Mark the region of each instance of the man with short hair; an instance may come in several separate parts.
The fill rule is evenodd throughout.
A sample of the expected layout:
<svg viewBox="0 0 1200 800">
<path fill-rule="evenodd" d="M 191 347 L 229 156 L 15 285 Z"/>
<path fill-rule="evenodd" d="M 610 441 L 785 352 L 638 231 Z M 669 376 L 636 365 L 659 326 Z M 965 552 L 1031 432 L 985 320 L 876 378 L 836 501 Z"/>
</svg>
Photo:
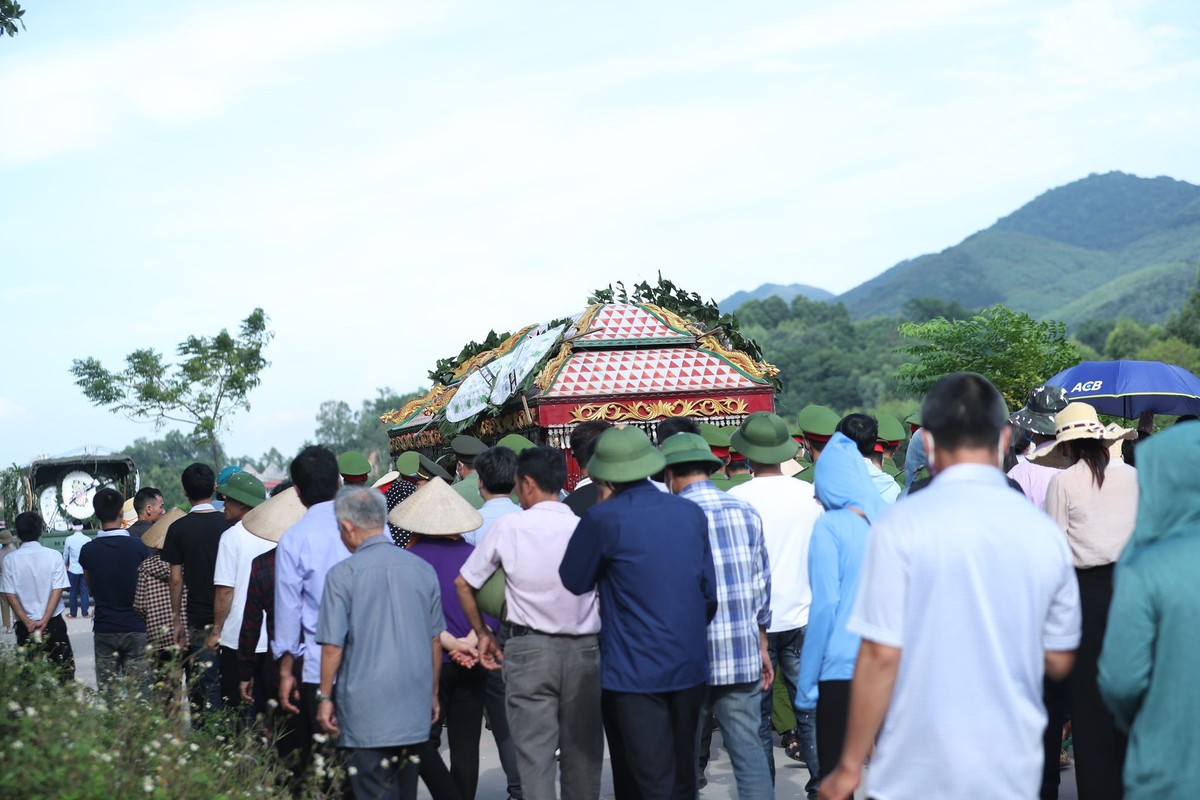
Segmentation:
<svg viewBox="0 0 1200 800">
<path fill-rule="evenodd" d="M 435 569 L 418 557 L 393 545 L 385 533 L 386 503 L 381 494 L 366 487 L 350 486 L 339 491 L 334 505 L 341 547 L 353 554 L 328 568 L 319 608 L 319 625 L 313 641 L 320 644 L 320 686 L 314 693 L 320 729 L 338 736 L 338 746 L 348 750 L 349 781 L 356 797 L 416 799 L 419 767 L 415 760 L 428 740 L 430 727 L 438 718 L 438 674 L 442 659 L 440 636 L 445 627 Z M 323 517 L 322 503 L 309 507 Z M 285 534 L 283 543 L 298 530 L 298 525 Z M 302 468 L 296 476 L 307 479 L 309 470 Z"/>
<path fill-rule="evenodd" d="M 808 622 L 811 594 L 807 569 L 809 544 L 814 524 L 822 512 L 811 484 L 783 475 L 781 464 L 795 456 L 799 447 L 782 417 L 763 411 L 750 414 L 732 437 L 732 446 L 747 457 L 754 472 L 754 479 L 729 489 L 733 496 L 749 503 L 759 513 L 773 580 L 771 584 L 771 621 L 767 631 L 768 648 L 775 671 L 777 685 L 781 680 L 786 694 L 785 708 L 794 708 L 802 648 Z M 819 781 L 814 722 L 810 713 L 796 712 L 796 729 L 782 732 L 781 743 L 790 759 L 805 761 L 810 774 L 805 793 L 814 798 Z M 762 728 L 765 733 L 770 727 L 774 705 L 774 692 L 765 692 L 762 699 Z M 774 758 L 768 763 L 774 777 Z"/>
<path fill-rule="evenodd" d="M 70 525 L 71 534 L 64 540 L 62 557 L 66 566 L 68 578 L 70 582 L 69 599 L 69 611 L 67 618 L 74 619 L 81 605 L 83 618 L 89 617 L 90 603 L 90 595 L 88 587 L 83 578 L 83 569 L 79 562 L 79 555 L 83 547 L 92 540 L 83 531 L 83 523 L 73 522 Z"/>
<path fill-rule="evenodd" d="M 1079 592 L 1068 545 L 1057 526 L 1009 487 L 997 465 L 1009 437 L 1004 399 L 986 377 L 956 372 L 936 382 L 922 402 L 923 437 L 937 478 L 928 488 L 897 505 L 873 523 L 857 597 L 847 628 L 863 638 L 851 686 L 849 727 L 839 766 L 822 784 L 821 797 L 830 800 L 849 798 L 860 781 L 863 763 L 871 751 L 870 792 L 876 798 L 1037 797 L 1043 764 L 1042 737 L 1047 719 L 1042 700 L 1043 675 L 1061 679 L 1069 672 L 1080 636 Z M 981 749 L 956 727 L 965 708 L 975 728 L 987 731 L 989 746 Z"/>
<path fill-rule="evenodd" d="M 562 453 L 545 445 L 524 450 L 517 459 L 517 489 L 523 511 L 499 518 L 463 565 L 455 584 L 464 611 L 478 637 L 480 656 L 485 667 L 495 669 L 506 656 L 507 715 L 512 729 L 523 793 L 531 800 L 555 800 L 556 749 L 561 749 L 562 793 L 564 797 L 596 797 L 599 793 L 604 744 L 601 720 L 598 639 L 600 621 L 595 591 L 574 595 L 557 578 L 557 568 L 579 520 L 557 497 L 566 479 L 566 464 Z M 474 595 L 499 567 L 504 569 L 508 621 L 511 633 L 502 656 L 494 634 L 484 624 Z"/>
<path fill-rule="evenodd" d="M 456 459 L 455 473 L 457 480 L 452 484 L 452 488 L 475 509 L 480 509 L 484 502 L 479 490 L 479 479 L 475 464 L 476 458 L 486 450 L 487 446 L 478 438 L 464 434 L 452 438 L 450 445 Z"/>
<path fill-rule="evenodd" d="M 558 571 L 564 588 L 579 596 L 598 590 L 603 615 L 604 635 L 600 641 L 602 701 L 610 706 L 604 713 L 616 724 L 610 731 L 610 749 L 623 751 L 638 791 L 649 797 L 694 797 L 698 789 L 696 733 L 708 678 L 707 628 L 717 609 L 714 565 L 709 543 L 707 518 L 699 506 L 658 489 L 648 479 L 665 468 L 664 458 L 641 429 L 633 426 L 608 430 L 598 438 L 588 468 L 595 479 L 613 486 L 613 497 L 586 510 L 568 544 Z"/>
<path fill-rule="evenodd" d="M 320 730 L 316 723 L 317 694 L 322 678 L 322 650 L 316 639 L 319 612 L 327 574 L 334 565 L 350 557 L 350 551 L 340 535 L 334 507 L 340 477 L 336 458 L 330 450 L 314 445 L 303 448 L 290 464 L 289 472 L 300 500 L 307 510 L 302 519 L 284 533 L 276 549 L 275 604 L 275 631 L 271 649 L 279 658 L 279 703 L 302 733 L 306 748 L 300 751 L 298 769 L 302 773 L 311 759 L 312 735 Z M 381 602 L 380 606 L 395 606 L 394 602 Z M 294 667 L 300 672 L 298 685 Z"/>
<path fill-rule="evenodd" d="M 149 549 L 138 539 L 131 537 L 123 527 L 122 497 L 114 488 L 102 488 L 93 496 L 93 508 L 101 527 L 96 539 L 83 547 L 80 556 L 80 562 L 95 604 L 94 645 L 97 688 L 103 692 L 108 689 L 113 680 L 122 676 L 134 676 L 143 681 L 146 673 L 147 633 L 145 624 L 133 608 L 139 567 L 150 555 Z"/>
<path fill-rule="evenodd" d="M 571 453 L 578 467 L 579 478 L 573 490 L 563 502 L 569 507 L 576 516 L 581 516 L 586 509 L 598 501 L 600 487 L 594 483 L 587 469 L 587 462 L 591 455 L 596 438 L 611 427 L 611 423 L 601 420 L 589 420 L 578 424 L 571 432 L 569 443 Z"/>
<path fill-rule="evenodd" d="M 484 502 L 478 508 L 484 521 L 480 528 L 464 535 L 464 540 L 473 545 L 478 545 L 496 521 L 506 515 L 520 512 L 521 508 L 512 498 L 517 478 L 517 455 L 508 448 L 496 446 L 485 450 L 473 459 L 475 482 L 478 488 L 477 493 Z"/>
<path fill-rule="evenodd" d="M 207 646 L 207 638 L 214 619 L 214 588 L 213 577 L 220 538 L 230 524 L 212 504 L 216 483 L 212 468 L 202 463 L 193 463 L 186 468 L 181 477 L 182 488 L 191 506 L 189 514 L 171 524 L 167 531 L 161 558 L 171 565 L 170 580 L 171 602 L 176 645 L 186 648 L 193 718 L 199 722 L 207 711 L 220 711 L 223 706 L 221 694 L 217 652 Z M 186 628 L 183 616 L 183 590 L 185 582 L 188 590 Z"/>
<path fill-rule="evenodd" d="M 214 586 L 214 622 L 206 643 L 209 648 L 218 651 L 222 698 L 226 708 L 235 708 L 242 704 L 239 688 L 238 644 L 253 558 L 275 548 L 275 543 L 253 535 L 241 524 L 245 515 L 265 501 L 266 493 L 262 481 L 245 471 L 233 474 L 218 490 L 225 498 L 225 520 L 234 524 L 221 535 L 213 576 Z M 264 653 L 267 649 L 266 630 L 262 625 L 255 653 Z M 252 719 L 253 709 L 247 705 L 243 718 Z"/>
<path fill-rule="evenodd" d="M 667 484 L 672 493 L 696 503 L 708 517 L 708 533 L 716 571 L 717 613 L 706 629 L 709 660 L 708 690 L 700 718 L 706 724 L 710 714 L 716 718 L 733 767 L 739 799 L 772 798 L 774 794 L 767 760 L 773 758 L 771 738 L 761 736 L 762 694 L 771 688 L 774 676 L 767 645 L 767 629 L 771 616 L 770 604 L 771 578 L 760 515 L 749 504 L 718 488 L 707 478 L 723 464 L 702 437 L 682 432 L 666 440 L 660 448 L 666 461 Z"/>
<path fill-rule="evenodd" d="M 31 657 L 44 652 L 57 667 L 61 681 L 65 684 L 73 680 L 75 667 L 72 648 L 63 614 L 62 592 L 70 586 L 62 557 L 56 552 L 42 546 L 39 541 L 43 531 L 43 519 L 34 512 L 24 512 L 15 519 L 16 536 L 23 544 L 5 557 L 3 574 L 0 578 L 0 593 L 16 615 L 15 629 L 17 645 L 25 648 Z"/>
<path fill-rule="evenodd" d="M 127 529 L 130 536 L 139 540 L 148 529 L 166 513 L 163 494 L 155 487 L 142 487 L 134 496 L 132 506 L 138 518 Z"/>
<path fill-rule="evenodd" d="M 882 470 L 882 449 L 877 450 L 878 436 L 878 422 L 867 414 L 856 413 L 845 416 L 839 423 L 837 430 L 855 443 L 867 467 L 868 474 L 884 502 L 893 503 L 898 499 L 902 490 L 900 485 Z"/>
</svg>

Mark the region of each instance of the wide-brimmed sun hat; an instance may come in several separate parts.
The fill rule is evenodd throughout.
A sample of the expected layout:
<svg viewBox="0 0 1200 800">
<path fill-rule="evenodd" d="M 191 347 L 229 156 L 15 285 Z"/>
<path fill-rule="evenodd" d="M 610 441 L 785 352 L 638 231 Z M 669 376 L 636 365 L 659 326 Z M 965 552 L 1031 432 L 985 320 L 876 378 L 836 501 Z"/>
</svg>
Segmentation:
<svg viewBox="0 0 1200 800">
<path fill-rule="evenodd" d="M 750 414 L 731 438 L 732 446 L 749 460 L 763 464 L 780 464 L 795 457 L 800 446 L 791 435 L 783 418 L 771 412 L 761 411 Z"/>
<path fill-rule="evenodd" d="M 1030 432 L 1048 436 L 1056 436 L 1056 415 L 1067 407 L 1069 403 L 1066 391 L 1058 386 L 1042 385 L 1031 390 L 1025 406 L 1010 416 L 1010 422 L 1017 427 Z"/>
<path fill-rule="evenodd" d="M 134 507 L 134 499 L 132 497 L 124 501 L 122 508 L 123 520 L 125 527 L 127 527 L 137 521 L 137 513 Z"/>
<path fill-rule="evenodd" d="M 1095 408 L 1089 404 L 1081 402 L 1071 402 L 1055 415 L 1054 440 L 1046 442 L 1035 449 L 1028 457 L 1033 460 L 1044 458 L 1065 442 L 1087 439 L 1104 441 L 1108 445 L 1124 439 L 1136 438 L 1138 432 L 1121 428 L 1110 433 L 1099 419 Z"/>
<path fill-rule="evenodd" d="M 688 463 L 704 463 L 707 467 L 710 474 L 724 465 L 723 461 L 713 454 L 709 444 L 702 435 L 682 432 L 668 437 L 660 447 L 660 451 L 664 458 L 666 466 Z"/>
<path fill-rule="evenodd" d="M 662 471 L 665 466 L 664 455 L 655 448 L 643 429 L 631 426 L 610 428 L 597 438 L 593 454 L 588 463 L 589 474 L 596 480 L 614 483 L 629 483 L 645 479 Z"/>
<path fill-rule="evenodd" d="M 271 542 L 279 542 L 285 532 L 299 522 L 307 510 L 301 501 L 294 485 L 266 500 L 246 514 L 241 521 L 244 528 L 254 535 Z"/>
<path fill-rule="evenodd" d="M 453 536 L 477 530 L 484 523 L 481 514 L 442 479 L 435 476 L 405 500 L 399 503 L 388 515 L 388 519 L 395 527 L 424 536 Z"/>
<path fill-rule="evenodd" d="M 371 488 L 375 488 L 377 489 L 388 486 L 396 480 L 401 477 L 400 472 L 393 470 L 383 475 L 373 483 Z"/>
<path fill-rule="evenodd" d="M 148 528 L 141 538 L 143 544 L 153 549 L 159 549 L 163 547 L 169 526 L 176 521 L 184 517 L 186 513 L 177 507 L 173 507 Z"/>
</svg>

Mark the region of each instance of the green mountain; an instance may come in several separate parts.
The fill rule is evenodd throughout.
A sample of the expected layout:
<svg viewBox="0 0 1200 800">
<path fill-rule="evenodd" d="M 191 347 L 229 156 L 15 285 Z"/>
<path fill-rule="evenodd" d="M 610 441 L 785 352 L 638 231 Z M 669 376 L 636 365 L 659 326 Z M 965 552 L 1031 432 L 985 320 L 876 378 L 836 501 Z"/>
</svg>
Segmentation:
<svg viewBox="0 0 1200 800">
<path fill-rule="evenodd" d="M 1074 326 L 1088 319 L 1130 316 L 1142 322 L 1162 322 L 1194 286 L 1200 253 L 1200 186 L 1164 177 L 1149 179 L 1116 172 L 1086 178 L 1048 191 L 990 227 L 941 252 L 905 261 L 838 297 L 856 318 L 900 314 L 904 303 L 912 298 L 934 297 L 975 308 L 1001 303 L 1038 317 L 1057 319 Z"/>
<path fill-rule="evenodd" d="M 719 302 L 718 306 L 722 312 L 731 312 L 750 300 L 762 300 L 776 295 L 789 305 L 796 296 L 803 296 L 809 299 L 822 301 L 833 300 L 836 295 L 823 289 L 801 284 L 784 285 L 767 283 L 751 291 L 739 291 Z"/>
</svg>

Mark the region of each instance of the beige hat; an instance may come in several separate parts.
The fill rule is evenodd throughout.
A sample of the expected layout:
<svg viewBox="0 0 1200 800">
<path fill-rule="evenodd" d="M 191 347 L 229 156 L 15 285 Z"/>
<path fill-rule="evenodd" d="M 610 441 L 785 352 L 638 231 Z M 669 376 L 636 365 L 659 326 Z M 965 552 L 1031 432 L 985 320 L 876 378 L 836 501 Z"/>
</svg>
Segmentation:
<svg viewBox="0 0 1200 800">
<path fill-rule="evenodd" d="M 290 487 L 269 498 L 247 513 L 242 519 L 242 526 L 252 534 L 271 542 L 279 542 L 285 532 L 301 520 L 307 510 L 300 499 L 295 487 Z"/>
<path fill-rule="evenodd" d="M 1075 440 L 1088 439 L 1104 441 L 1110 446 L 1113 442 L 1136 437 L 1137 432 L 1111 425 L 1112 432 L 1101 423 L 1094 407 L 1089 404 L 1081 402 L 1072 402 L 1055 414 L 1055 439 L 1039 446 L 1027 457 L 1032 460 L 1039 460 L 1050 454 L 1062 443 Z"/>
<path fill-rule="evenodd" d="M 795 458 L 792 458 L 780 464 L 782 474 L 787 477 L 792 477 L 803 471 L 803 468 Z"/>
<path fill-rule="evenodd" d="M 425 536 L 448 536 L 462 534 L 476 530 L 483 525 L 483 517 L 467 501 L 440 478 L 435 476 L 408 498 L 397 505 L 388 515 L 388 519 L 395 527 Z"/>
<path fill-rule="evenodd" d="M 187 515 L 177 507 L 172 507 L 143 534 L 142 541 L 146 546 L 155 549 L 162 549 L 170 525 Z"/>
<path fill-rule="evenodd" d="M 134 509 L 134 498 L 130 498 L 125 500 L 122 507 L 124 527 L 127 527 L 137 521 L 137 513 Z"/>
<path fill-rule="evenodd" d="M 400 472 L 393 470 L 386 473 L 373 483 L 371 488 L 379 488 L 385 485 L 393 483 L 396 480 L 401 477 Z"/>
</svg>

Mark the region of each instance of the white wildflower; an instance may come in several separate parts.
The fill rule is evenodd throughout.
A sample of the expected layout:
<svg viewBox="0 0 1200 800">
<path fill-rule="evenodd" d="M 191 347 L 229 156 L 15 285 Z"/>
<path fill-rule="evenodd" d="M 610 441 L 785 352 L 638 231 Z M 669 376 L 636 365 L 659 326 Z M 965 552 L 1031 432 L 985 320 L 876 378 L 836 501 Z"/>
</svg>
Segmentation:
<svg viewBox="0 0 1200 800">
<path fill-rule="evenodd" d="M 189 749 L 193 752 L 198 752 L 200 748 L 195 742 L 189 744 Z"/>
<path fill-rule="evenodd" d="M 9 701 L 8 706 L 9 711 L 14 713 L 18 713 L 22 710 L 20 704 L 14 701 Z"/>
<path fill-rule="evenodd" d="M 319 744 L 323 744 L 327 742 L 328 738 L 326 734 L 321 733 L 317 733 L 312 735 L 313 740 Z"/>
<path fill-rule="evenodd" d="M 391 765 L 389 761 L 385 756 L 380 763 L 380 767 L 386 769 Z"/>
<path fill-rule="evenodd" d="M 155 789 L 154 782 L 152 778 L 148 776 L 143 776 L 143 789 L 145 793 L 153 793 Z"/>
<path fill-rule="evenodd" d="M 11 744 L 11 748 L 19 750 L 24 748 L 24 743 L 20 740 L 14 740 Z"/>
<path fill-rule="evenodd" d="M 357 768 L 351 765 L 347 768 L 348 776 L 354 776 L 358 774 Z"/>
<path fill-rule="evenodd" d="M 25 712 L 26 716 L 31 717 L 37 717 L 37 710 L 34 706 L 29 706 L 25 708 Z"/>
<path fill-rule="evenodd" d="M 107 753 L 101 753 L 100 758 L 106 763 L 111 763 L 113 759 L 112 758 L 111 754 Z"/>
</svg>

